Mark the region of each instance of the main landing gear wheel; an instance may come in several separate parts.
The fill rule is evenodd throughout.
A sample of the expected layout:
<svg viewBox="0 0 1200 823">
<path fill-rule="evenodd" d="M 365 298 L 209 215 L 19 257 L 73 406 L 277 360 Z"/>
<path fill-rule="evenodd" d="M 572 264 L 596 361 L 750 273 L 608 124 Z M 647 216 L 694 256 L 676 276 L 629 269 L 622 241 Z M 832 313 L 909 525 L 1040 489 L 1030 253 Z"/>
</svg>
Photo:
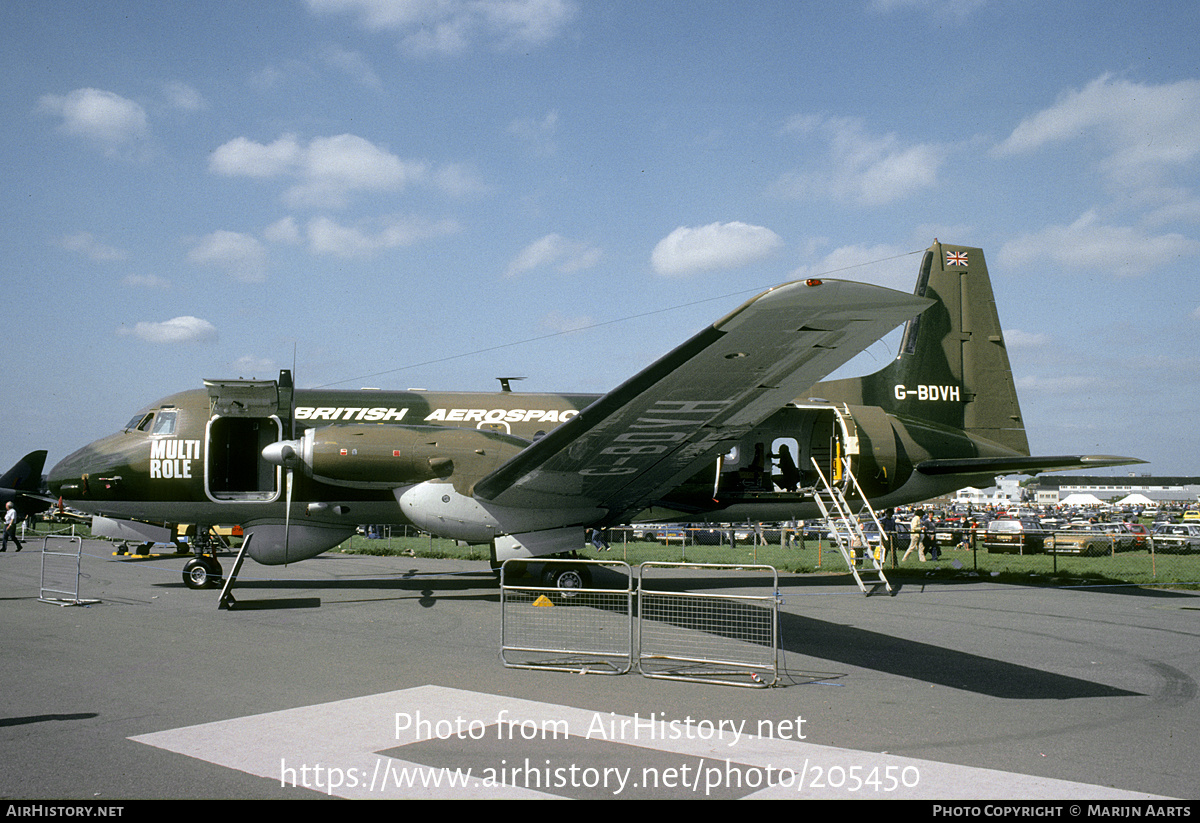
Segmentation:
<svg viewBox="0 0 1200 823">
<path fill-rule="evenodd" d="M 219 563 L 214 559 L 206 557 L 195 557 L 187 562 L 184 566 L 182 576 L 184 584 L 189 588 L 195 590 L 212 588 L 218 585 L 221 579 L 221 568 Z"/>
<path fill-rule="evenodd" d="M 576 590 L 589 588 L 591 584 L 590 572 L 585 568 L 574 566 L 550 566 L 543 572 L 542 581 L 545 587 L 558 589 L 566 596 L 574 596 Z"/>
</svg>

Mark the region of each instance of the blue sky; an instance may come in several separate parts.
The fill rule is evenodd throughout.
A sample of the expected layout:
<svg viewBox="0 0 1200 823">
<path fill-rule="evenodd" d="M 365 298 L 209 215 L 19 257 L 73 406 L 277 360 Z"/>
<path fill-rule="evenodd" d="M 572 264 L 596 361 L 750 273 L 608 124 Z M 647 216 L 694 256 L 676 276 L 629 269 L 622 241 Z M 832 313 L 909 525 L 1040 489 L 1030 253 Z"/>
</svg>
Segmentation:
<svg viewBox="0 0 1200 823">
<path fill-rule="evenodd" d="M 1148 459 L 1155 474 L 1200 474 L 1200 285 L 1200 74 L 1193 2 L 1113 4 L 970 0 L 853 0 L 836 3 L 584 3 L 571 0 L 303 0 L 238 4 L 127 2 L 46 4 L 11 0 L 0 6 L 5 179 L 1 228 L 7 345 L 0 405 L 0 464 L 45 447 L 52 461 L 124 424 L 140 406 L 210 378 L 271 377 L 294 362 L 300 386 L 494 390 L 496 375 L 526 375 L 520 390 L 604 392 L 764 287 L 817 272 L 912 290 L 919 255 L 933 239 L 985 248 L 1034 453 L 1120 453 Z M 889 338 L 855 361 L 859 373 L 881 366 L 895 354 Z"/>
</svg>

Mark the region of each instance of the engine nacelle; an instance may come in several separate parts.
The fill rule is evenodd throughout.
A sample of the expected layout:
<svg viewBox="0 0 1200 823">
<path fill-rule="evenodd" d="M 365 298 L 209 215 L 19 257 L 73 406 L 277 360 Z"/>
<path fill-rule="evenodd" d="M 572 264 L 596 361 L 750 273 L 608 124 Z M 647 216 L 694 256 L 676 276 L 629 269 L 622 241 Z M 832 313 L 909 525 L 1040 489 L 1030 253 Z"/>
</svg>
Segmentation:
<svg viewBox="0 0 1200 823">
<path fill-rule="evenodd" d="M 472 543 L 487 543 L 498 536 L 530 533 L 574 527 L 579 537 L 576 547 L 582 544 L 582 528 L 601 519 L 605 514 L 604 510 L 593 507 L 533 509 L 523 509 L 495 506 L 458 492 L 452 483 L 444 481 L 430 481 L 396 491 L 396 497 L 405 516 L 415 525 L 431 534 Z M 557 548 L 548 551 L 562 551 Z"/>
<path fill-rule="evenodd" d="M 529 445 L 528 441 L 505 433 L 486 430 L 390 424 L 361 424 L 349 423 L 307 429 L 299 440 L 277 442 L 265 447 L 262 455 L 269 462 L 289 468 L 302 466 L 305 474 L 324 483 L 349 487 L 386 489 L 440 478 L 453 479 L 460 485 L 483 476 Z"/>
</svg>

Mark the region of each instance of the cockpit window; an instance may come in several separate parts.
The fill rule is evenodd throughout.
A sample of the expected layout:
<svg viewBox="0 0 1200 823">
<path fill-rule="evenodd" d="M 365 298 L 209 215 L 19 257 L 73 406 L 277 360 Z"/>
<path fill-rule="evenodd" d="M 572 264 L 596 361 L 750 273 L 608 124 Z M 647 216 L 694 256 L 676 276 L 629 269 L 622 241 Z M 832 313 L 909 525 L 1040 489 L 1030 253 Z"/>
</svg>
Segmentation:
<svg viewBox="0 0 1200 823">
<path fill-rule="evenodd" d="M 153 418 L 153 413 L 140 413 L 132 418 L 126 426 L 125 430 L 130 431 L 134 430 L 141 431 L 146 431 L 150 422 Z"/>
<path fill-rule="evenodd" d="M 172 435 L 175 433 L 177 413 L 176 411 L 159 411 L 152 433 L 154 435 Z"/>
</svg>

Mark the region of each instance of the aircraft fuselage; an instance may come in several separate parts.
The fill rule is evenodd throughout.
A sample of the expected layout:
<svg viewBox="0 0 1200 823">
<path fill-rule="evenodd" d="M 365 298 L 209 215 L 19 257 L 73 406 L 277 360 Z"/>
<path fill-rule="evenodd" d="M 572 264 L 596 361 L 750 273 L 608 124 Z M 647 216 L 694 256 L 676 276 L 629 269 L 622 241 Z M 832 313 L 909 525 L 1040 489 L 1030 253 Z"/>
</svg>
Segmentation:
<svg viewBox="0 0 1200 823">
<path fill-rule="evenodd" d="M 85 447 L 59 462 L 50 473 L 50 490 L 73 506 L 93 514 L 158 523 L 224 526 L 285 519 L 285 469 L 264 459 L 263 449 L 283 439 L 313 444 L 295 477 L 290 518 L 298 527 L 318 523 L 352 528 L 364 524 L 409 524 L 397 501 L 397 489 L 443 478 L 469 496 L 472 484 L 522 448 L 578 414 L 597 397 L 559 394 L 350 391 L 295 391 L 294 431 L 289 431 L 289 410 L 267 402 L 247 413 L 223 415 L 215 411 L 212 391 L 196 390 L 169 396 L 139 412 L 125 429 Z M 961 483 L 914 475 L 913 466 L 931 456 L 977 456 L 984 452 L 965 433 L 891 415 L 874 408 L 791 404 L 730 446 L 722 460 L 662 496 L 636 519 L 717 522 L 802 519 L 818 515 L 810 496 L 799 491 L 817 482 L 813 459 L 832 481 L 840 476 L 834 465 L 837 457 L 848 457 L 867 495 L 882 506 L 922 500 Z M 787 446 L 798 475 L 786 478 L 779 460 L 780 446 Z M 447 536 L 470 540 L 476 533 L 447 524 L 440 530 Z"/>
</svg>

